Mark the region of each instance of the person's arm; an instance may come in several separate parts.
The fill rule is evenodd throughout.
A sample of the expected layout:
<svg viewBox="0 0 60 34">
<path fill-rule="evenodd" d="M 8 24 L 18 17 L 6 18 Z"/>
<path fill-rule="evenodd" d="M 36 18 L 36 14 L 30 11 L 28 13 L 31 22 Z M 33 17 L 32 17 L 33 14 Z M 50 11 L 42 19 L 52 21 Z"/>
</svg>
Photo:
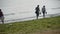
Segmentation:
<svg viewBox="0 0 60 34">
<path fill-rule="evenodd" d="M 4 16 L 3 12 L 2 11 L 2 16 Z"/>
<path fill-rule="evenodd" d="M 45 12 L 47 15 L 46 9 L 45 7 Z"/>
<path fill-rule="evenodd" d="M 4 15 L 1 9 L 1 14 L 4 18 Z"/>
</svg>

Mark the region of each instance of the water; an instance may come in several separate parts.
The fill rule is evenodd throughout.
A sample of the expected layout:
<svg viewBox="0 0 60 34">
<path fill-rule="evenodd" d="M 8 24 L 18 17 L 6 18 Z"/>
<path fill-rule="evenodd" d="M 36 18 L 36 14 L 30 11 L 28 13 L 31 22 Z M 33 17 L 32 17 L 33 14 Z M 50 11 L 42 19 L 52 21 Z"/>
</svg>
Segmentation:
<svg viewBox="0 0 60 34">
<path fill-rule="evenodd" d="M 6 23 L 10 22 L 19 21 L 29 20 L 37 18 L 35 16 L 35 8 L 39 3 L 40 7 L 40 11 L 42 7 L 44 4 L 46 6 L 46 10 L 48 14 L 48 15 L 55 14 L 53 15 L 58 14 L 60 15 L 59 12 L 60 14 L 60 1 L 58 0 L 0 0 L 0 7 L 2 10 L 5 16 L 4 15 Z M 41 16 L 43 15 L 39 15 Z M 43 17 L 39 17 L 41 18 Z"/>
</svg>

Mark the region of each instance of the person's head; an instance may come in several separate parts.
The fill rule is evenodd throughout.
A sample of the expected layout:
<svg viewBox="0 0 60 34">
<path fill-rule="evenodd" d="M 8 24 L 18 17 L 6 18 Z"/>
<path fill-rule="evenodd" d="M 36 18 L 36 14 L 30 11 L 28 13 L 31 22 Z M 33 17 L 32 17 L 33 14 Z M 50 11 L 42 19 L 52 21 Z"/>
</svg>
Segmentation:
<svg viewBox="0 0 60 34">
<path fill-rule="evenodd" d="M 36 6 L 39 7 L 39 5 Z"/>
<path fill-rule="evenodd" d="M 46 5 L 42 6 L 45 7 L 45 6 Z"/>
</svg>

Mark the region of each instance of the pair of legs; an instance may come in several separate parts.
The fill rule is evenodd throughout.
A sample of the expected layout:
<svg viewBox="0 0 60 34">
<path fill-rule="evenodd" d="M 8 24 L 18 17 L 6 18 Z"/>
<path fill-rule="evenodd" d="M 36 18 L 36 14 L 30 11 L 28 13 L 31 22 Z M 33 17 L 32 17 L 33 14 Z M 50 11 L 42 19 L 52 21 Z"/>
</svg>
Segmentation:
<svg viewBox="0 0 60 34">
<path fill-rule="evenodd" d="M 4 23 L 4 17 L 2 17 L 4 16 L 0 17 L 0 19 L 3 25 Z"/>
<path fill-rule="evenodd" d="M 43 13 L 43 18 L 45 18 L 45 13 Z"/>
<path fill-rule="evenodd" d="M 38 19 L 39 15 L 40 14 L 36 14 L 36 18 Z"/>
</svg>

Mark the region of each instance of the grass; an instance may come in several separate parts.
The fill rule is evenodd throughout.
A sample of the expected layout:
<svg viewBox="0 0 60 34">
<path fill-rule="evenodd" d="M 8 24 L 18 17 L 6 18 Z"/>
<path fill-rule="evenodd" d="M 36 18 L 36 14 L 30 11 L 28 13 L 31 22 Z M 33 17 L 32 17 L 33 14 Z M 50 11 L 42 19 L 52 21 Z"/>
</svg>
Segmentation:
<svg viewBox="0 0 60 34">
<path fill-rule="evenodd" d="M 18 22 L 6 24 L 0 24 L 0 34 L 27 34 L 38 31 L 49 30 L 53 30 L 60 29 L 60 16 L 56 16 L 58 17 L 45 18 L 36 20 L 32 20 L 28 21 Z"/>
</svg>

